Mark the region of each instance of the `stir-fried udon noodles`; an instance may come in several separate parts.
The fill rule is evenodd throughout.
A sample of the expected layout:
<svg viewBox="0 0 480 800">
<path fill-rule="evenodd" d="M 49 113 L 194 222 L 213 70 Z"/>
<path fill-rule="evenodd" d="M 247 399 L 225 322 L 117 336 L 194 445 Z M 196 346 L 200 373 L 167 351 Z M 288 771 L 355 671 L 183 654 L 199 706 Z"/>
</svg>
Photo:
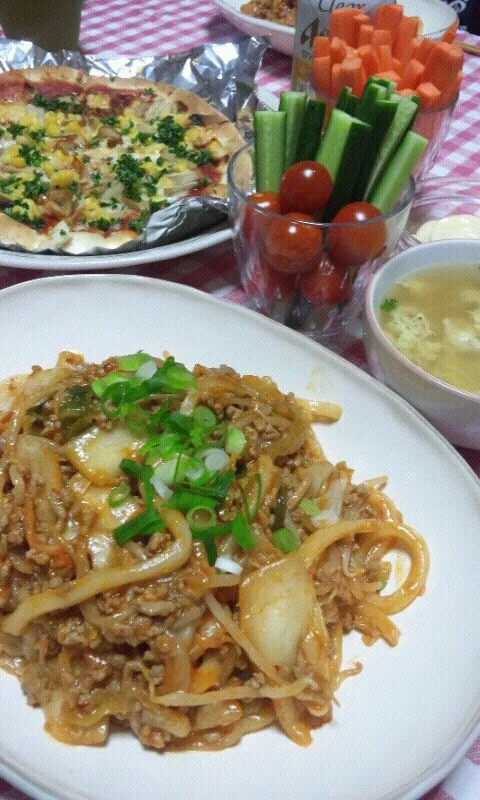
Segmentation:
<svg viewBox="0 0 480 800">
<path fill-rule="evenodd" d="M 160 360 L 143 353 L 111 358 L 101 364 L 88 364 L 78 355 L 64 351 L 53 369 L 33 368 L 31 373 L 2 383 L 0 397 L 0 657 L 2 666 L 19 677 L 29 703 L 43 709 L 49 734 L 70 744 L 100 744 L 117 728 L 130 728 L 145 746 L 160 749 L 220 749 L 236 744 L 244 735 L 275 723 L 297 744 L 309 744 L 312 730 L 331 720 L 336 691 L 345 678 L 360 671 L 360 664 L 342 665 L 342 639 L 355 628 L 369 645 L 380 637 L 395 646 L 400 632 L 391 618 L 424 592 L 428 563 L 427 547 L 383 492 L 384 478 L 355 485 L 347 463 L 330 464 L 313 434 L 312 422 L 334 422 L 341 415 L 338 406 L 301 400 L 281 393 L 271 379 L 239 375 L 228 367 L 188 369 L 170 357 Z M 395 547 L 409 555 L 409 572 L 401 585 L 390 589 L 391 559 L 384 558 Z"/>
</svg>

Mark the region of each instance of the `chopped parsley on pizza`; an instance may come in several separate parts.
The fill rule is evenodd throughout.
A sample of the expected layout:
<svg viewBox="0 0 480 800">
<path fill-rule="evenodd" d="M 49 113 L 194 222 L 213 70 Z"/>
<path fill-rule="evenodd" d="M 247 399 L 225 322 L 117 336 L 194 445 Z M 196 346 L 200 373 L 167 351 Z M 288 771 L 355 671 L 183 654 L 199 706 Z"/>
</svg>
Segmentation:
<svg viewBox="0 0 480 800">
<path fill-rule="evenodd" d="M 0 74 L 0 241 L 35 250 L 51 247 L 78 253 L 97 247 L 115 248 L 141 234 L 151 214 L 184 197 L 198 195 L 226 197 L 226 171 L 229 158 L 244 142 L 234 124 L 202 98 L 188 91 L 138 78 L 128 79 L 97 77 L 66 67 L 44 67 L 22 70 L 13 70 Z"/>
</svg>

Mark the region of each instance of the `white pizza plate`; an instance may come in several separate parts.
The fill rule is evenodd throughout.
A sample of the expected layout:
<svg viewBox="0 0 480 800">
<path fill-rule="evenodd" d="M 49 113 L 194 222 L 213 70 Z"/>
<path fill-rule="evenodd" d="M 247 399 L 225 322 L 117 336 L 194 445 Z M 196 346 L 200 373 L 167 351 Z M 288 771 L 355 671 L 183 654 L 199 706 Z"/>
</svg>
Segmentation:
<svg viewBox="0 0 480 800">
<path fill-rule="evenodd" d="M 239 746 L 220 752 L 163 754 L 143 748 L 131 733 L 114 733 L 104 747 L 64 746 L 44 733 L 42 711 L 28 707 L 16 678 L 0 673 L 0 775 L 39 800 L 180 800 L 245 799 L 279 800 L 415 800 L 448 773 L 479 733 L 480 593 L 478 586 L 478 525 L 480 517 L 480 482 L 454 449 L 402 399 L 345 360 L 287 328 L 256 313 L 171 282 L 108 273 L 103 275 L 72 275 L 25 282 L 0 291 L 0 312 L 3 334 L 0 346 L 0 378 L 27 370 L 33 364 L 52 366 L 60 349 L 77 349 L 90 361 L 141 349 L 159 354 L 167 350 L 189 366 L 230 364 L 241 372 L 272 376 L 283 390 L 308 398 L 340 402 L 344 411 L 339 423 L 315 427 L 328 457 L 335 462 L 345 459 L 355 469 L 354 480 L 389 474 L 388 492 L 409 522 L 424 535 L 430 549 L 431 567 L 426 594 L 394 619 L 402 631 L 399 645 L 392 649 L 381 641 L 368 649 L 357 634 L 345 636 L 344 664 L 356 657 L 364 664 L 361 674 L 344 682 L 338 691 L 333 723 L 316 730 L 312 746 L 301 749 L 274 727 L 245 737 Z"/>
<path fill-rule="evenodd" d="M 248 0 L 213 0 L 224 16 L 239 30 L 251 36 L 258 37 L 265 36 L 270 37 L 272 48 L 288 55 L 293 54 L 295 28 L 256 18 L 241 12 L 241 8 Z M 441 0 L 405 0 L 402 4 L 406 15 L 420 17 L 423 25 L 423 35 L 438 39 L 442 34 L 456 18 L 456 14 L 452 7 Z"/>
<path fill-rule="evenodd" d="M 51 255 L 19 252 L 0 249 L 0 266 L 15 268 L 61 272 L 111 269 L 115 268 L 130 267 L 159 262 L 191 254 L 224 242 L 231 238 L 232 232 L 230 227 L 226 228 L 222 227 L 175 243 L 137 251 L 96 255 L 74 256 Z"/>
</svg>

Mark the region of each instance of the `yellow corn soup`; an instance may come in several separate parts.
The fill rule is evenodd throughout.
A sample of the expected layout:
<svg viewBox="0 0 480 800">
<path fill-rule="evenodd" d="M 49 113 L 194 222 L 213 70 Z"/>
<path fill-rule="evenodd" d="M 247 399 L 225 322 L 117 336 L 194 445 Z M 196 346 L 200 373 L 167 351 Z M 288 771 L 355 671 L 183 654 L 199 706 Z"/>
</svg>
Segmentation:
<svg viewBox="0 0 480 800">
<path fill-rule="evenodd" d="M 455 266 L 432 268 L 416 272 L 394 285 L 380 305 L 379 322 L 384 332 L 395 347 L 410 360 L 437 378 L 469 392 L 480 393 L 480 265 L 472 267 Z"/>
</svg>

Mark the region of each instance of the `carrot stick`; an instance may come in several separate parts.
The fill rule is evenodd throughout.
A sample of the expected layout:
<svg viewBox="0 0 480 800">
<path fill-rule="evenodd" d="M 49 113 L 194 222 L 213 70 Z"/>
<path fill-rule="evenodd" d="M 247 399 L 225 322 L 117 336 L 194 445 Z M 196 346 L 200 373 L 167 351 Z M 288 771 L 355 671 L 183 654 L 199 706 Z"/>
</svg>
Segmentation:
<svg viewBox="0 0 480 800">
<path fill-rule="evenodd" d="M 348 86 L 352 88 L 354 94 L 358 95 L 359 93 L 358 89 L 360 84 L 362 63 L 360 58 L 349 58 L 341 62 L 338 79 L 338 94 L 344 86 Z"/>
<path fill-rule="evenodd" d="M 370 18 L 367 14 L 358 13 L 353 17 L 354 29 L 354 46 L 358 47 L 360 43 L 359 40 L 359 35 L 360 29 L 362 25 L 370 25 Z"/>
<path fill-rule="evenodd" d="M 442 108 L 445 108 L 449 106 L 454 103 L 460 90 L 463 77 L 462 71 L 459 71 L 452 82 L 452 84 L 449 89 L 443 91 L 442 100 Z"/>
<path fill-rule="evenodd" d="M 425 64 L 428 57 L 435 44 L 434 40 L 422 37 L 417 37 L 412 40 L 412 51 L 411 56 L 417 59 Z"/>
<path fill-rule="evenodd" d="M 330 96 L 331 92 L 331 60 L 330 55 L 313 58 L 311 68 L 311 80 L 313 88 L 318 92 Z"/>
<path fill-rule="evenodd" d="M 359 75 L 358 84 L 354 93 L 359 97 L 362 93 L 366 84 L 367 79 L 367 75 L 362 61 Z"/>
<path fill-rule="evenodd" d="M 330 41 L 329 37 L 325 36 L 316 36 L 313 41 L 312 52 L 312 58 L 328 56 L 330 52 Z"/>
<path fill-rule="evenodd" d="M 392 46 L 393 40 L 392 34 L 390 30 L 386 29 L 374 29 L 372 37 L 372 45 L 376 46 L 388 44 L 388 45 Z"/>
<path fill-rule="evenodd" d="M 403 16 L 399 24 L 392 49 L 393 56 L 401 60 L 406 63 L 411 56 L 413 39 L 417 36 L 418 26 L 417 18 L 413 17 Z"/>
<path fill-rule="evenodd" d="M 403 6 L 395 3 L 388 3 L 388 4 L 377 6 L 374 16 L 374 26 L 378 29 L 389 29 L 392 35 L 392 40 L 395 40 L 396 34 L 402 18 L 403 18 Z"/>
<path fill-rule="evenodd" d="M 382 78 L 392 81 L 398 85 L 400 80 L 400 76 L 396 72 L 392 70 L 386 70 L 384 71 L 380 71 L 376 73 L 376 76 Z"/>
<path fill-rule="evenodd" d="M 393 66 L 391 46 L 387 44 L 383 44 L 376 47 L 375 51 L 377 55 L 378 63 L 378 68 L 383 71 L 391 70 Z"/>
<path fill-rule="evenodd" d="M 336 36 L 330 38 L 330 55 L 332 63 L 339 63 L 345 59 L 346 55 L 346 43 L 340 38 Z"/>
<path fill-rule="evenodd" d="M 406 89 L 397 89 L 397 94 L 402 95 L 400 96 L 411 97 L 416 96 L 416 94 L 415 90 L 408 88 L 404 88 Z"/>
<path fill-rule="evenodd" d="M 424 111 L 436 109 L 441 107 L 442 92 L 432 83 L 428 81 L 426 81 L 419 84 L 416 88 L 416 94 L 420 100 L 420 110 Z"/>
<path fill-rule="evenodd" d="M 357 48 L 363 46 L 371 44 L 373 35 L 374 29 L 373 25 L 369 24 L 361 24 L 358 34 L 358 39 Z"/>
<path fill-rule="evenodd" d="M 400 90 L 405 88 L 414 89 L 424 79 L 425 67 L 419 60 L 411 58 L 405 65 L 401 79 L 397 89 Z"/>
<path fill-rule="evenodd" d="M 354 17 L 359 13 L 358 8 L 335 8 L 330 17 L 329 34 L 330 38 L 337 36 L 345 41 L 345 43 L 351 46 L 355 46 L 354 36 L 355 32 Z"/>
<path fill-rule="evenodd" d="M 432 83 L 441 91 L 447 91 L 452 85 L 454 78 L 461 69 L 463 64 L 463 52 L 458 45 L 436 40 L 425 63 L 424 80 Z"/>
<path fill-rule="evenodd" d="M 459 25 L 459 21 L 457 17 L 452 23 L 449 27 L 444 33 L 441 38 L 442 41 L 449 43 L 453 43 L 456 37 L 457 32 Z"/>
<path fill-rule="evenodd" d="M 357 48 L 358 55 L 361 59 L 367 77 L 373 75 L 375 75 L 379 68 L 378 59 L 376 54 L 372 47 L 368 45 Z"/>
</svg>

